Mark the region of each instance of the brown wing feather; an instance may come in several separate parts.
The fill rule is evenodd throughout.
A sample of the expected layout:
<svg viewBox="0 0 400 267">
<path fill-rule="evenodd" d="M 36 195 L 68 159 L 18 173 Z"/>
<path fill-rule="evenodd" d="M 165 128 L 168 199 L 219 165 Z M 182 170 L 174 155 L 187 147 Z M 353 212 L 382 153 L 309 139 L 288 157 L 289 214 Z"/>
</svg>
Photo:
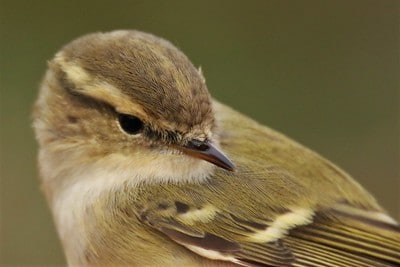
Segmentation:
<svg viewBox="0 0 400 267">
<path fill-rule="evenodd" d="M 331 266 L 368 267 L 383 266 L 387 267 L 400 266 L 400 227 L 393 222 L 383 220 L 379 217 L 367 216 L 349 214 L 338 209 L 333 209 L 320 212 L 315 215 L 312 222 L 306 225 L 294 227 L 285 235 L 273 242 L 266 243 L 252 242 L 251 237 L 258 231 L 264 231 L 269 227 L 268 221 L 264 224 L 259 222 L 255 223 L 241 219 L 232 214 L 226 214 L 222 211 L 213 217 L 211 221 L 201 221 L 188 225 L 171 214 L 157 217 L 157 213 L 146 212 L 146 215 L 151 213 L 151 216 L 139 216 L 149 225 L 157 229 L 174 241 L 196 252 L 200 249 L 204 252 L 216 252 L 222 259 L 229 260 L 237 264 L 245 266 L 283 266 L 326 267 Z M 208 257 L 208 253 L 198 253 L 203 256 Z M 209 258 L 215 257 L 215 253 Z"/>
</svg>

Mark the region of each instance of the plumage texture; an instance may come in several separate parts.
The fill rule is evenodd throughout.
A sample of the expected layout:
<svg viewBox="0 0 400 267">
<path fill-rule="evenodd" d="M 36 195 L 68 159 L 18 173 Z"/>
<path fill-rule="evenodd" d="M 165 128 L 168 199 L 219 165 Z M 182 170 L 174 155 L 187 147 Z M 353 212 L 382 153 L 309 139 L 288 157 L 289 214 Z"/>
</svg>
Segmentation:
<svg viewBox="0 0 400 267">
<path fill-rule="evenodd" d="M 374 198 L 346 173 L 316 153 L 210 98 L 202 74 L 194 68 L 185 56 L 168 42 L 154 36 L 135 31 L 119 31 L 110 33 L 89 35 L 67 45 L 50 64 L 36 105 L 34 126 L 40 146 L 39 159 L 44 191 L 50 204 L 69 265 L 74 266 L 343 266 L 400 266 L 400 227 L 377 203 Z M 184 145 L 191 139 L 213 141 L 234 163 L 237 168 L 233 172 L 218 168 L 202 160 L 186 155 L 176 148 Z M 119 113 L 134 115 L 144 122 L 144 131 L 137 135 L 129 136 L 119 127 L 116 119 Z"/>
</svg>

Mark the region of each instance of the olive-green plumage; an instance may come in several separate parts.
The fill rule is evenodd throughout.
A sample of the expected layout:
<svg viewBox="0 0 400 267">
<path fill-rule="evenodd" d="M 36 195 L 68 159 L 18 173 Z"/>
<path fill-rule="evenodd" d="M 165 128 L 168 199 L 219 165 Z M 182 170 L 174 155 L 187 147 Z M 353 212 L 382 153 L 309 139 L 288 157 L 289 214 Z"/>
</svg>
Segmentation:
<svg viewBox="0 0 400 267">
<path fill-rule="evenodd" d="M 97 33 L 80 38 L 63 48 L 50 63 L 35 107 L 34 126 L 40 147 L 39 163 L 44 191 L 51 207 L 69 265 L 74 266 L 400 266 L 400 227 L 377 203 L 374 198 L 346 173 L 314 152 L 214 100 L 210 97 L 201 71 L 196 70 L 184 54 L 168 42 L 152 35 L 134 31 L 117 31 L 109 33 Z"/>
</svg>

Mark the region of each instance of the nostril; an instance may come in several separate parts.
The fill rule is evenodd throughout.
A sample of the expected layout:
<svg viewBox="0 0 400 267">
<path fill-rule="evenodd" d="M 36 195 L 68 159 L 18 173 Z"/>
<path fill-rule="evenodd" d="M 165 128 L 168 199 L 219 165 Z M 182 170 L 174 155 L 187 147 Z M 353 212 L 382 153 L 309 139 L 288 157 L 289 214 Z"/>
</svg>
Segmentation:
<svg viewBox="0 0 400 267">
<path fill-rule="evenodd" d="M 199 150 L 201 151 L 205 151 L 209 149 L 209 146 L 208 145 L 203 143 L 204 144 L 200 144 L 198 147 Z"/>
<path fill-rule="evenodd" d="M 193 148 L 200 151 L 205 151 L 209 149 L 211 147 L 208 145 L 208 141 L 191 140 L 189 143 L 189 147 Z"/>
</svg>

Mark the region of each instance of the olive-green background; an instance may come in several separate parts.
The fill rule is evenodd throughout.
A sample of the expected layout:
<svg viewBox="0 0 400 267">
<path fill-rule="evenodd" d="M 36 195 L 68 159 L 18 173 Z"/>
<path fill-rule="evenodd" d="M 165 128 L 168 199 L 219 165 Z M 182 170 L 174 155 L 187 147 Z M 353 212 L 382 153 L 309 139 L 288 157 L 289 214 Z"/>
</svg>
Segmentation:
<svg viewBox="0 0 400 267">
<path fill-rule="evenodd" d="M 46 62 L 63 44 L 85 33 L 124 28 L 133 28 L 154 33 L 170 40 L 183 50 L 195 64 L 202 66 L 211 93 L 220 100 L 270 126 L 283 132 L 332 160 L 349 172 L 379 199 L 395 218 L 400 219 L 399 186 L 399 76 L 400 72 L 399 51 L 399 1 L 378 0 L 344 1 L 66 1 L 30 1 L 0 0 L 1 125 L 1 163 L 0 264 L 6 266 L 45 266 L 63 265 L 64 261 L 48 209 L 39 189 L 36 164 L 36 146 L 30 124 L 30 112 Z"/>
</svg>

